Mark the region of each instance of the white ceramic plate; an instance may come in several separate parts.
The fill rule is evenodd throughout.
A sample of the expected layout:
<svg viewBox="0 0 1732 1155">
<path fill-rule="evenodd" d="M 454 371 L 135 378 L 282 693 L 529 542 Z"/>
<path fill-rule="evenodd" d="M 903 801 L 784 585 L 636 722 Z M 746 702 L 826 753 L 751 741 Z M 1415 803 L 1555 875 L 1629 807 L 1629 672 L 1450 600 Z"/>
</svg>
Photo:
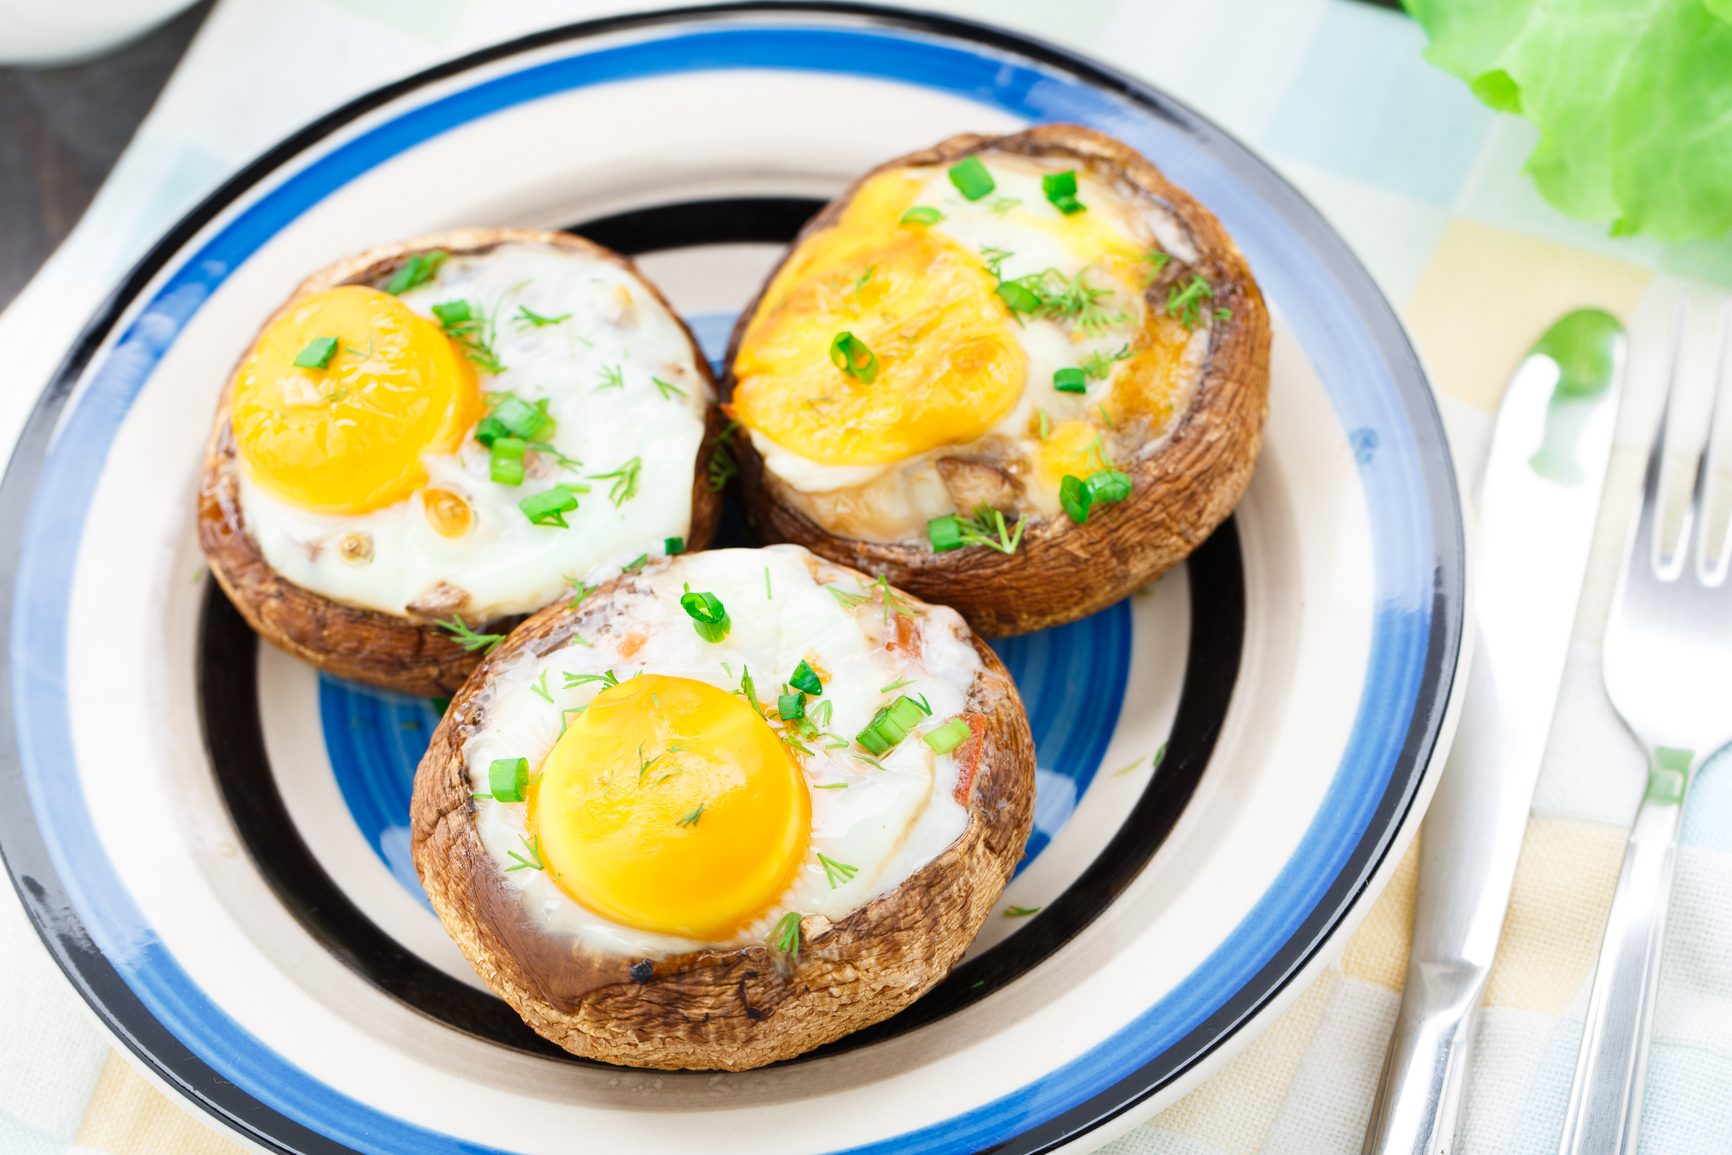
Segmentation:
<svg viewBox="0 0 1732 1155">
<path fill-rule="evenodd" d="M 1247 1039 L 1362 914 L 1418 820 L 1446 727 L 1463 630 L 1464 562 L 1457 490 L 1428 388 L 1395 316 L 1341 242 L 1295 192 L 1243 148 L 1175 102 L 1061 52 L 971 25 L 871 9 L 738 6 L 578 25 L 486 51 L 384 89 L 314 124 L 245 170 L 165 238 L 91 326 L 33 416 L 0 489 L 10 659 L 0 709 L 0 842 L 18 889 L 63 968 L 119 1038 L 169 1085 L 252 1141 L 276 1151 L 406 1153 L 599 1150 L 784 1153 L 1086 1150 L 1155 1111 Z M 1234 520 L 1152 590 L 1083 622 L 1001 645 L 1031 707 L 1042 769 L 1032 852 L 965 964 L 903 1015 L 798 1060 L 743 1074 L 641 1072 L 571 1059 L 534 1036 L 468 972 L 406 870 L 407 780 L 436 716 L 430 703 L 343 684 L 258 644 L 202 575 L 192 500 L 207 422 L 224 377 L 264 316 L 307 272 L 369 244 L 463 224 L 571 227 L 637 255 L 717 357 L 729 323 L 804 217 L 866 167 L 960 131 L 1002 131 L 1049 119 L 1080 122 L 1126 139 L 1215 212 L 1243 249 L 1277 316 L 1270 423 L 1258 473 Z"/>
</svg>

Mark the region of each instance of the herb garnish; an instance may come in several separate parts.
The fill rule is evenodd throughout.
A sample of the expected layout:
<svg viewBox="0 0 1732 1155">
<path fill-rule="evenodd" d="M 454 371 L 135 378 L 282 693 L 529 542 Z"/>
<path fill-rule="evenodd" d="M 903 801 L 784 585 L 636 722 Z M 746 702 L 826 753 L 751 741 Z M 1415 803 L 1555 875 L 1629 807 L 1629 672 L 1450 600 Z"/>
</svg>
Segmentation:
<svg viewBox="0 0 1732 1155">
<path fill-rule="evenodd" d="M 574 596 L 571 601 L 567 603 L 567 608 L 575 608 L 584 600 L 598 589 L 599 585 L 590 585 L 573 575 L 566 576 L 563 580 L 574 589 Z"/>
<path fill-rule="evenodd" d="M 1079 394 L 1086 392 L 1085 372 L 1082 368 L 1069 367 L 1056 370 L 1053 376 L 1053 388 L 1060 392 Z"/>
<path fill-rule="evenodd" d="M 448 337 L 464 348 L 467 358 L 485 372 L 495 375 L 503 373 L 505 368 L 492 347 L 494 327 L 490 321 L 483 321 L 479 308 L 466 300 L 458 300 L 434 305 L 432 311 Z"/>
<path fill-rule="evenodd" d="M 887 686 L 880 689 L 880 693 L 888 693 L 892 691 L 914 683 L 917 679 L 909 678 L 904 678 L 894 682 Z"/>
<path fill-rule="evenodd" d="M 725 486 L 727 481 L 738 474 L 739 469 L 728 447 L 728 443 L 732 433 L 740 427 L 738 421 L 732 421 L 710 442 L 714 447 L 708 465 L 708 482 L 711 492 L 720 492 Z"/>
<path fill-rule="evenodd" d="M 1110 312 L 1099 303 L 1101 298 L 1113 296 L 1113 290 L 1089 286 L 1084 279 L 1087 272 L 1086 267 L 1071 279 L 1051 268 L 1013 280 L 1002 280 L 995 291 L 1013 313 L 1067 322 L 1075 329 L 1093 337 L 1106 327 L 1125 320 L 1124 312 Z"/>
<path fill-rule="evenodd" d="M 1012 905 L 1004 911 L 1005 917 L 1024 917 L 1037 913 L 1042 909 L 1041 907 L 1027 908 Z"/>
<path fill-rule="evenodd" d="M 943 215 L 938 209 L 928 206 L 916 206 L 907 210 L 899 219 L 899 224 L 906 225 L 931 225 L 943 219 Z"/>
<path fill-rule="evenodd" d="M 1049 418 L 1045 408 L 1039 409 L 1039 438 L 1043 443 L 1047 441 L 1049 436 Z"/>
<path fill-rule="evenodd" d="M 578 509 L 578 493 L 587 493 L 590 487 L 583 485 L 570 485 L 561 483 L 553 486 L 543 492 L 526 497 L 519 502 L 520 508 L 532 524 L 569 528 L 562 514 Z"/>
<path fill-rule="evenodd" d="M 858 872 L 857 867 L 831 859 L 820 852 L 818 858 L 825 871 L 832 889 L 838 888 L 840 884 L 839 879 L 843 882 L 851 881 Z"/>
<path fill-rule="evenodd" d="M 589 475 L 592 480 L 612 479 L 614 483 L 610 490 L 609 496 L 616 508 L 637 494 L 641 467 L 641 458 L 634 457 L 614 471 L 596 475 Z"/>
<path fill-rule="evenodd" d="M 870 595 L 856 595 L 841 590 L 834 586 L 824 586 L 835 598 L 843 609 L 851 609 L 869 600 Z"/>
<path fill-rule="evenodd" d="M 865 343 L 845 329 L 835 335 L 830 346 L 830 359 L 846 375 L 866 384 L 871 384 L 876 378 L 879 366 L 877 357 Z"/>
<path fill-rule="evenodd" d="M 538 833 L 532 842 L 527 836 L 520 835 L 520 839 L 528 853 L 528 858 L 514 851 L 508 852 L 509 857 L 516 860 L 517 865 L 504 868 L 508 872 L 527 868 L 545 872 L 545 864 L 543 860 L 539 843 Z"/>
<path fill-rule="evenodd" d="M 1213 290 L 1208 281 L 1198 274 L 1193 274 L 1191 279 L 1182 290 L 1176 285 L 1169 286 L 1166 308 L 1167 315 L 1177 317 L 1188 331 L 1193 330 L 1199 320 L 1199 312 L 1202 300 L 1214 296 Z"/>
<path fill-rule="evenodd" d="M 449 255 L 445 250 L 433 250 L 426 253 L 411 254 L 397 270 L 385 287 L 384 292 L 396 296 L 431 280 Z"/>
<path fill-rule="evenodd" d="M 492 407 L 491 411 L 477 426 L 474 440 L 489 448 L 499 437 L 514 437 L 526 442 L 541 442 L 552 436 L 557 425 L 547 412 L 549 401 L 546 397 L 532 405 L 508 392 L 487 395 Z"/>
<path fill-rule="evenodd" d="M 597 372 L 602 382 L 593 392 L 597 393 L 608 388 L 623 388 L 624 384 L 622 364 L 612 366 L 604 366 Z"/>
<path fill-rule="evenodd" d="M 907 735 L 930 711 L 919 702 L 905 696 L 899 696 L 894 702 L 879 709 L 868 724 L 856 736 L 856 741 L 874 756 L 882 756 L 903 740 Z"/>
<path fill-rule="evenodd" d="M 692 592 L 688 583 L 679 603 L 693 621 L 695 631 L 704 641 L 718 644 L 727 637 L 731 628 L 730 618 L 722 602 L 711 592 Z"/>
<path fill-rule="evenodd" d="M 1014 198 L 1006 196 L 1000 196 L 987 203 L 987 209 L 998 216 L 1003 217 L 1013 208 L 1021 203 L 1020 198 Z"/>
<path fill-rule="evenodd" d="M 519 311 L 512 320 L 521 328 L 526 327 L 538 328 L 561 323 L 567 320 L 573 315 L 569 312 L 556 317 L 548 317 L 536 313 L 525 306 L 519 305 Z"/>
<path fill-rule="evenodd" d="M 546 684 L 549 671 L 544 669 L 540 677 L 537 682 L 532 684 L 531 689 L 550 704 L 553 704 L 553 699 L 547 688 Z"/>
<path fill-rule="evenodd" d="M 795 911 L 790 911 L 783 915 L 774 928 L 769 939 L 769 943 L 773 949 L 786 953 L 797 954 L 800 934 L 801 914 Z"/>
<path fill-rule="evenodd" d="M 970 201 L 977 201 L 994 191 L 996 185 L 992 177 L 978 156 L 971 155 L 949 169 L 948 174 L 950 180 L 964 198 Z"/>
<path fill-rule="evenodd" d="M 338 339 L 334 337 L 319 337 L 312 340 L 295 358 L 293 362 L 295 367 L 321 370 L 326 369 L 338 346 Z"/>
<path fill-rule="evenodd" d="M 622 568 L 622 573 L 635 575 L 642 569 L 649 559 L 649 555 L 645 552 Z"/>
<path fill-rule="evenodd" d="M 496 483 L 514 486 L 521 485 L 525 475 L 524 456 L 528 443 L 516 437 L 496 437 L 489 448 L 489 478 Z"/>
<path fill-rule="evenodd" d="M 1152 283 L 1172 259 L 1171 255 L 1157 249 L 1140 255 L 1138 259 L 1149 262 L 1151 266 L 1146 274 L 1144 283 L 1145 287 Z"/>
<path fill-rule="evenodd" d="M 602 682 L 605 688 L 611 688 L 620 684 L 620 680 L 611 669 L 600 675 L 591 674 L 577 675 L 562 671 L 564 679 L 564 689 L 571 689 L 592 682 Z"/>
<path fill-rule="evenodd" d="M 749 672 L 749 667 L 743 665 L 739 688 L 733 692 L 742 695 L 760 717 L 766 715 L 763 706 L 756 697 L 755 688 Z"/>
<path fill-rule="evenodd" d="M 791 676 L 788 683 L 792 687 L 812 696 L 821 696 L 823 692 L 822 682 L 816 673 L 807 661 L 803 659 L 798 665 Z"/>
<path fill-rule="evenodd" d="M 682 397 L 688 397 L 687 393 L 676 386 L 653 376 L 652 381 L 664 399 L 669 399 L 673 394 Z"/>
<path fill-rule="evenodd" d="M 474 794 L 475 797 L 492 797 L 501 803 L 517 803 L 525 800 L 528 786 L 532 784 L 527 759 L 522 757 L 513 759 L 496 759 L 490 763 L 488 779 L 489 791 Z"/>
<path fill-rule="evenodd" d="M 1008 258 L 1014 255 L 1013 251 L 998 248 L 990 246 L 984 246 L 981 251 L 981 255 L 989 271 L 995 278 L 1002 279 L 1002 264 Z"/>
<path fill-rule="evenodd" d="M 1077 174 L 1075 169 L 1063 172 L 1045 174 L 1042 179 L 1043 192 L 1047 200 L 1067 216 L 1085 211 L 1086 207 L 1077 200 Z"/>
<path fill-rule="evenodd" d="M 887 574 L 880 574 L 874 585 L 880 592 L 883 600 L 884 607 L 883 624 L 888 625 L 892 611 L 901 616 L 914 617 L 915 613 L 909 600 L 892 589 L 889 583 Z"/>
<path fill-rule="evenodd" d="M 947 754 L 968 739 L 973 734 L 969 723 L 961 717 L 951 719 L 942 726 L 924 735 L 923 740 L 936 754 Z"/>
<path fill-rule="evenodd" d="M 664 538 L 664 555 L 670 557 L 677 556 L 685 552 L 685 542 L 683 537 L 676 537 Z"/>
<path fill-rule="evenodd" d="M 476 633 L 459 617 L 454 614 L 449 621 L 438 620 L 434 624 L 448 632 L 466 651 L 473 652 L 479 649 L 484 653 L 490 652 L 504 640 L 505 635 Z"/>
<path fill-rule="evenodd" d="M 1108 469 L 1094 473 L 1085 481 L 1068 474 L 1062 479 L 1060 492 L 1061 504 L 1074 523 L 1085 524 L 1091 507 L 1121 501 L 1131 494 L 1133 487 L 1130 477 L 1121 471 Z"/>
<path fill-rule="evenodd" d="M 1084 359 L 1081 364 L 1081 370 L 1085 377 L 1103 379 L 1110 375 L 1114 363 L 1130 358 L 1132 354 L 1127 343 L 1110 356 L 1097 352 Z"/>
<path fill-rule="evenodd" d="M 1027 514 L 1019 519 L 1014 530 L 1009 530 L 1002 512 L 988 507 L 984 503 L 975 510 L 974 516 L 955 515 L 934 519 L 928 522 L 929 539 L 935 553 L 975 545 L 982 545 L 1008 555 L 1014 553 L 1020 544 L 1027 521 Z"/>
</svg>

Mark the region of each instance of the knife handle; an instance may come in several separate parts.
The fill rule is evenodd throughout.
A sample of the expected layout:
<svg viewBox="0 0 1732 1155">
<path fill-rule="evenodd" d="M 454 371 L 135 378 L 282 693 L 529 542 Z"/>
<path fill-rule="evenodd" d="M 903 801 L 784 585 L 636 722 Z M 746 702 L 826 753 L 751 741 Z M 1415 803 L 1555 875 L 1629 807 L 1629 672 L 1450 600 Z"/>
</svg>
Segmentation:
<svg viewBox="0 0 1732 1155">
<path fill-rule="evenodd" d="M 1468 1062 L 1467 1057 L 1488 972 L 1484 967 L 1442 965 L 1410 960 L 1402 1000 L 1362 1151 L 1363 1155 L 1444 1155 L 1452 1147 Z"/>
</svg>

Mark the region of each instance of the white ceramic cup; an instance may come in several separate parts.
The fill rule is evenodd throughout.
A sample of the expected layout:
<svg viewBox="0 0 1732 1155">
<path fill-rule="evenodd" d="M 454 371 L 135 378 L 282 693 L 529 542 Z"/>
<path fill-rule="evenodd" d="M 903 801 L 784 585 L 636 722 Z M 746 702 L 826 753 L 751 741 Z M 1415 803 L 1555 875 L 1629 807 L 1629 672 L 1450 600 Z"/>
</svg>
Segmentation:
<svg viewBox="0 0 1732 1155">
<path fill-rule="evenodd" d="M 194 0 L 57 0 L 47 4 L 39 0 L 0 0 L 0 65 L 44 66 L 75 63 L 103 54 L 158 25 L 190 6 Z"/>
</svg>

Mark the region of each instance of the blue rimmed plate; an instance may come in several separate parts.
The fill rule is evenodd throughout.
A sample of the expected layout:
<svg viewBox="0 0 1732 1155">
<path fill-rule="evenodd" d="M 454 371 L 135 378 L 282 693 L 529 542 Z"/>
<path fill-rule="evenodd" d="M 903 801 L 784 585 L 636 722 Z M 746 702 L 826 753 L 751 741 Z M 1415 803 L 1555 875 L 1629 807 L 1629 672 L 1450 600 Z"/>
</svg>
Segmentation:
<svg viewBox="0 0 1732 1155">
<path fill-rule="evenodd" d="M 1446 728 L 1463 632 L 1464 564 L 1457 491 L 1430 392 L 1394 315 L 1344 245 L 1294 191 L 1240 146 L 1171 100 L 1058 51 L 968 24 L 848 5 L 740 5 L 607 20 L 541 34 L 435 68 L 334 112 L 251 165 L 165 238 L 88 330 L 30 420 L 0 491 L 0 524 L 10 571 L 0 846 L 27 906 L 68 975 L 131 1052 L 190 1100 L 267 1149 L 310 1152 L 552 1152 L 584 1147 L 781 1153 L 1087 1150 L 1169 1102 L 1251 1036 L 1362 915 L 1416 824 Z M 1236 514 L 1181 570 L 1096 618 L 1001 646 L 1031 706 L 1042 771 L 1032 854 L 958 972 L 903 1015 L 796 1061 L 742 1074 L 642 1072 L 573 1060 L 538 1040 L 470 975 L 404 869 L 405 777 L 431 726 L 433 706 L 332 681 L 256 641 L 201 573 L 192 504 L 206 421 L 227 371 L 268 312 L 306 272 L 373 243 L 463 224 L 571 227 L 633 254 L 716 353 L 731 318 L 812 208 L 870 165 L 961 131 L 1002 131 L 1049 119 L 1079 122 L 1126 139 L 1215 212 L 1246 254 L 1276 316 L 1270 427 L 1256 479 Z"/>
</svg>

